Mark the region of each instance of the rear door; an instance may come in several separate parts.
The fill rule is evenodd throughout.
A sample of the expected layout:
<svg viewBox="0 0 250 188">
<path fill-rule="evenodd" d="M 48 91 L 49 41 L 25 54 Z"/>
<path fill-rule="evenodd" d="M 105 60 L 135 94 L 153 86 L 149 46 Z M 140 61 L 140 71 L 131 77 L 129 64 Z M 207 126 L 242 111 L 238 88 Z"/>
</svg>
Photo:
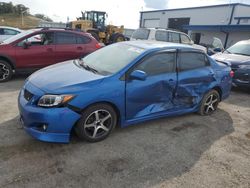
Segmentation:
<svg viewBox="0 0 250 188">
<path fill-rule="evenodd" d="M 78 38 L 75 33 L 67 32 L 56 32 L 56 61 L 58 62 L 62 62 L 67 60 L 76 59 L 82 56 L 80 55 L 83 54 L 85 50 L 85 46 L 80 44 L 77 44 Z"/>
<path fill-rule="evenodd" d="M 151 55 L 140 62 L 133 69 L 129 71 L 128 75 L 135 70 L 139 70 L 145 72 L 147 76 L 146 80 L 138 80 L 127 78 L 126 85 L 126 116 L 127 120 L 130 120 L 143 117 L 152 115 L 157 113 L 164 112 L 174 109 L 173 102 L 173 95 L 176 88 L 177 79 L 176 68 L 176 54 L 173 50 L 173 52 L 164 52 Z"/>
<path fill-rule="evenodd" d="M 180 108 L 190 108 L 194 106 L 199 103 L 201 99 L 211 86 L 215 80 L 215 74 L 206 55 L 200 52 L 184 51 L 178 51 L 178 83 L 177 90 L 175 96 L 175 104 Z"/>
</svg>

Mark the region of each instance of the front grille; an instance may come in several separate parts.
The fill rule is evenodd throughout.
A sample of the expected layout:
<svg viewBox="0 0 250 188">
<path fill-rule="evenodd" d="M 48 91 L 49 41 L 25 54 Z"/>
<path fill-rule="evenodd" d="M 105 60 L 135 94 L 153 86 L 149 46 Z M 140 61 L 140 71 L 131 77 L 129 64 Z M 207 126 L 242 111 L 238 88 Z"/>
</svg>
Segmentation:
<svg viewBox="0 0 250 188">
<path fill-rule="evenodd" d="M 32 93 L 25 89 L 24 92 L 24 98 L 28 101 L 30 101 L 34 95 Z"/>
</svg>

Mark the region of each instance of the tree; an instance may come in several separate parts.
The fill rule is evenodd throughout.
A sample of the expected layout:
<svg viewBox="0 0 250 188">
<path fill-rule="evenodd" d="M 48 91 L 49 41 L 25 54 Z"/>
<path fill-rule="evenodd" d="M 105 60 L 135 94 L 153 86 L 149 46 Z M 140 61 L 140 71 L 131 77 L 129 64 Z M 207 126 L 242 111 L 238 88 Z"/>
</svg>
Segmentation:
<svg viewBox="0 0 250 188">
<path fill-rule="evenodd" d="M 53 20 L 47 16 L 43 14 L 35 14 L 34 16 L 38 18 L 49 22 L 53 22 Z"/>
</svg>

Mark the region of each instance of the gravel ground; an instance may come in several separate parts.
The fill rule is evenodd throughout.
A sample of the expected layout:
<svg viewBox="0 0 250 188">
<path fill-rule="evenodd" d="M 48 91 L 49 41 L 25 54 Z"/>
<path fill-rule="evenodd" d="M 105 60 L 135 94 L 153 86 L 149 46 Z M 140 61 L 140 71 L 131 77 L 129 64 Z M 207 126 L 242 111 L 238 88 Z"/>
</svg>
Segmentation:
<svg viewBox="0 0 250 188">
<path fill-rule="evenodd" d="M 74 135 L 70 144 L 53 144 L 36 141 L 18 127 L 17 95 L 24 81 L 25 76 L 20 76 L 7 83 L 0 83 L 0 183 L 0 187 L 85 187 L 106 187 L 110 188 L 115 187 L 190 187 L 194 188 L 207 187 L 235 187 L 250 188 L 250 93 L 246 91 L 234 90 L 230 98 L 220 104 L 218 111 L 210 117 L 202 117 L 196 114 L 190 114 L 178 117 L 166 118 L 122 129 L 118 127 L 109 138 L 101 142 L 92 144 L 80 141 Z"/>
</svg>

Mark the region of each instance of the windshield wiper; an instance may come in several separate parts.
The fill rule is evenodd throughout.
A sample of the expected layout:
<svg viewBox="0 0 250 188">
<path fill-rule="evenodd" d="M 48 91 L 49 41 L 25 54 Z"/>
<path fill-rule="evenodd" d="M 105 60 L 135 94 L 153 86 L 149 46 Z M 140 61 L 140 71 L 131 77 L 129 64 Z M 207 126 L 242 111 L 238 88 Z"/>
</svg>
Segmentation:
<svg viewBox="0 0 250 188">
<path fill-rule="evenodd" d="M 96 74 L 97 73 L 99 73 L 99 71 L 95 69 L 94 68 L 89 66 L 90 65 L 86 65 L 82 60 L 80 63 L 79 61 L 79 65 L 83 67 L 83 68 Z"/>
</svg>

